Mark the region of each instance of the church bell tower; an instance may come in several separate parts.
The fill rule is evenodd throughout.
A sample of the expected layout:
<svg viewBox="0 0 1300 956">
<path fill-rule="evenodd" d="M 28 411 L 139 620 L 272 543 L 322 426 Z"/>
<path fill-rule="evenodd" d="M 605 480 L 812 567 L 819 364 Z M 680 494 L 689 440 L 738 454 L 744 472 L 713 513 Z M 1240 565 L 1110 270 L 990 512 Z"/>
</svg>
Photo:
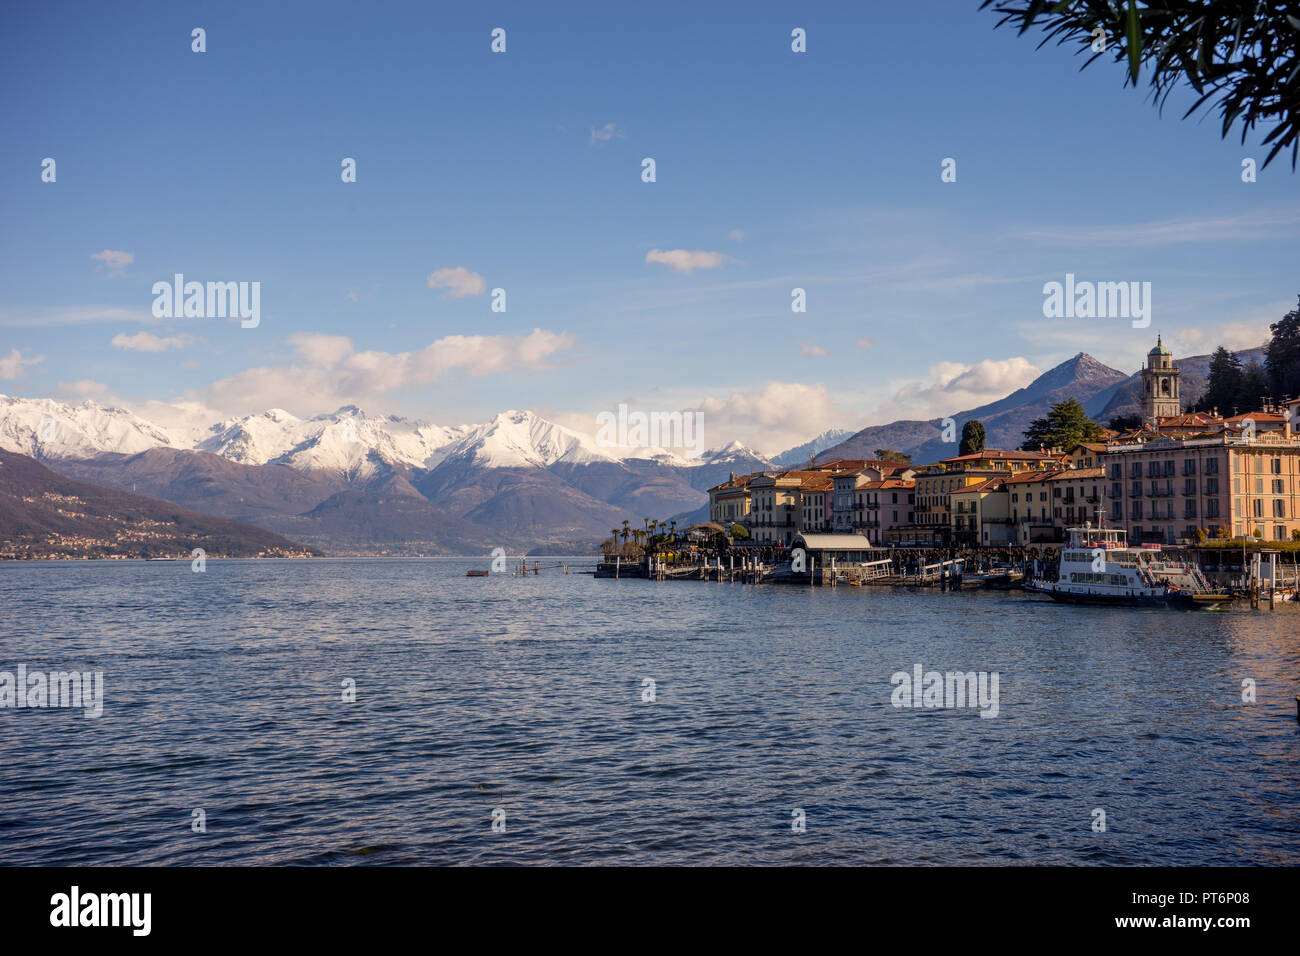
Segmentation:
<svg viewBox="0 0 1300 956">
<path fill-rule="evenodd" d="M 1173 364 L 1171 352 L 1164 347 L 1158 334 L 1157 345 L 1149 353 L 1146 367 L 1141 371 L 1142 383 L 1142 423 L 1154 426 L 1160 417 L 1179 416 L 1182 412 L 1180 395 L 1179 368 Z"/>
</svg>

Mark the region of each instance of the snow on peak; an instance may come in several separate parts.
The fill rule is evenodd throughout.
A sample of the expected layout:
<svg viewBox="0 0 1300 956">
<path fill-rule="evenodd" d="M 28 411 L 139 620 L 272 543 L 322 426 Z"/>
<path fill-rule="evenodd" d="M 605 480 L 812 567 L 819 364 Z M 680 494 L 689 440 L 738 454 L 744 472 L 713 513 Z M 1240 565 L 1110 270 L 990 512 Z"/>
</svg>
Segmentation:
<svg viewBox="0 0 1300 956">
<path fill-rule="evenodd" d="M 104 453 L 135 454 L 156 447 L 176 447 L 184 443 L 163 429 L 124 409 L 105 407 L 87 399 L 75 405 L 50 399 L 25 399 L 6 396 L 0 399 L 0 448 L 43 459 L 87 458 Z"/>
<path fill-rule="evenodd" d="M 547 467 L 556 463 L 581 464 L 603 461 L 619 461 L 617 457 L 600 448 L 592 438 L 546 420 L 529 411 L 510 410 L 499 414 L 487 424 L 473 428 L 458 444 L 449 451 L 446 457 L 468 458 L 485 467 Z"/>
</svg>

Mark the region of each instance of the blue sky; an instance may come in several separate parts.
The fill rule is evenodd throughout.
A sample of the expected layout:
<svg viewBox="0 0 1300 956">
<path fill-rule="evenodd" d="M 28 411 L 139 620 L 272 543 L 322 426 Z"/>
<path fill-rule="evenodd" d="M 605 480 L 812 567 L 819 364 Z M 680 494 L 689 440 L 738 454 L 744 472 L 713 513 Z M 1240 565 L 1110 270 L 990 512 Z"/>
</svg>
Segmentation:
<svg viewBox="0 0 1300 956">
<path fill-rule="evenodd" d="M 347 404 L 444 423 L 479 422 L 506 408 L 529 408 L 590 433 L 594 414 L 625 402 L 648 411 L 704 407 L 709 445 L 737 438 L 772 452 L 826 429 L 945 414 L 999 397 L 1080 350 L 1132 372 L 1160 330 L 1178 355 L 1259 344 L 1295 299 L 1300 181 L 1282 159 L 1243 184 L 1241 158 L 1264 159 L 1258 137 L 1220 139 L 1217 118 L 1179 120 L 1190 98 L 1173 97 L 1162 115 L 1107 62 L 1079 71 L 1082 58 L 1003 28 L 973 0 L 904 4 L 461 4 L 33 4 L 0 12 L 0 96 L 6 149 L 0 152 L 0 280 L 0 392 L 119 403 L 161 420 L 206 420 L 278 406 L 306 416 Z M 1069 274 L 1097 281 L 1151 281 L 1154 321 L 1145 331 L 1121 319 L 1044 319 L 1042 285 Z M 192 281 L 260 281 L 262 322 L 255 330 L 218 318 L 154 320 L 152 284 L 179 271 Z M 484 293 L 456 295 L 428 277 L 457 268 L 482 278 Z M 654 250 L 679 252 L 689 272 L 646 258 Z M 957 159 L 957 182 L 940 182 L 940 160 Z M 806 289 L 807 313 L 791 313 L 791 288 Z M 340 181 L 342 158 L 357 159 L 357 183 Z M 490 289 L 506 289 L 507 312 L 490 311 Z M 790 51 L 792 28 L 807 30 L 807 53 Z M 492 28 L 506 29 L 507 52 L 490 52 Z M 657 182 L 641 182 L 641 158 L 655 158 Z M 191 52 L 192 28 L 206 29 L 207 52 Z M 43 158 L 57 160 L 57 182 L 41 182 Z"/>
</svg>

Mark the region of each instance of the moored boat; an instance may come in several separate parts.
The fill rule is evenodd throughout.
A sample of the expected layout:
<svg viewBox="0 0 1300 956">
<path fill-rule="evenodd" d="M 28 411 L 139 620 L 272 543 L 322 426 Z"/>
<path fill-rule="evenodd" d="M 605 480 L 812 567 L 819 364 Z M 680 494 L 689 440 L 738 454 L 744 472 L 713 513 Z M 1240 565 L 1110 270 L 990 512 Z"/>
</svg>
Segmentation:
<svg viewBox="0 0 1300 956">
<path fill-rule="evenodd" d="M 1050 596 L 1058 602 L 1085 605 L 1143 607 L 1207 607 L 1231 601 L 1230 595 L 1212 588 L 1196 566 L 1163 553 L 1159 545 L 1129 546 L 1123 530 L 1115 528 L 1089 526 L 1067 529 L 1067 541 L 1060 554 L 1056 577 L 1033 581 L 1027 588 Z"/>
</svg>

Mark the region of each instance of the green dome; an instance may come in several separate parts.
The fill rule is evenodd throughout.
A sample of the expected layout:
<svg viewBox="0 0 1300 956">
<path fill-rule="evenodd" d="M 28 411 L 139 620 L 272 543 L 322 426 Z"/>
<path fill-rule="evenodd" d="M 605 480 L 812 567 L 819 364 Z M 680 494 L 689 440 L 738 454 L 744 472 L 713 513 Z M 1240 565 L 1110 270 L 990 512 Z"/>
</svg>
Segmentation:
<svg viewBox="0 0 1300 956">
<path fill-rule="evenodd" d="M 1149 356 L 1164 355 L 1172 355 L 1172 353 L 1162 345 L 1159 335 L 1158 338 L 1157 345 L 1149 351 Z"/>
</svg>

